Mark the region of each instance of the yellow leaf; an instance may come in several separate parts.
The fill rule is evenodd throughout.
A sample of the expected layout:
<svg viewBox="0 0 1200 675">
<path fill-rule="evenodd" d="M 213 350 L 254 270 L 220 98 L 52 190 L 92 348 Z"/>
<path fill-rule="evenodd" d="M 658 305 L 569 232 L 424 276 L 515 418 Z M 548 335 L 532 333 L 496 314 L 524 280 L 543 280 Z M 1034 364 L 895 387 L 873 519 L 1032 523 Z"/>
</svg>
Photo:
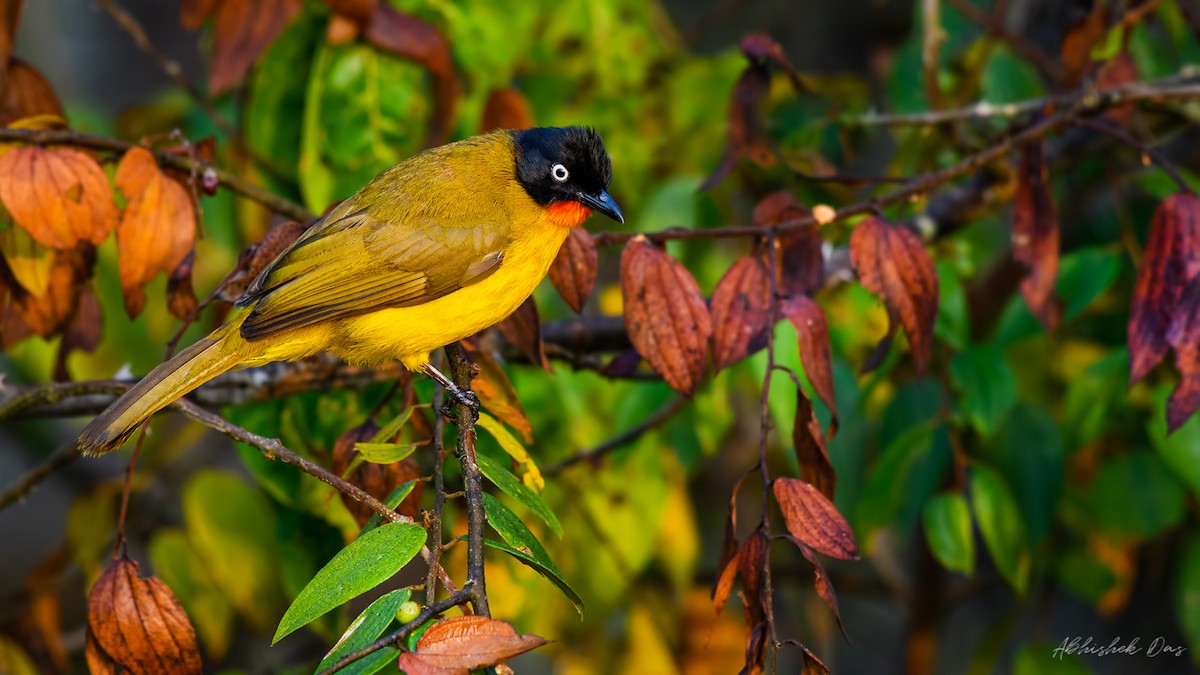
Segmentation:
<svg viewBox="0 0 1200 675">
<path fill-rule="evenodd" d="M 510 455 L 519 467 L 523 483 L 528 487 L 538 493 L 542 491 L 545 482 L 538 468 L 525 448 L 499 421 L 485 413 L 480 413 L 477 425 L 488 431 L 497 441 L 505 452 Z"/>
</svg>

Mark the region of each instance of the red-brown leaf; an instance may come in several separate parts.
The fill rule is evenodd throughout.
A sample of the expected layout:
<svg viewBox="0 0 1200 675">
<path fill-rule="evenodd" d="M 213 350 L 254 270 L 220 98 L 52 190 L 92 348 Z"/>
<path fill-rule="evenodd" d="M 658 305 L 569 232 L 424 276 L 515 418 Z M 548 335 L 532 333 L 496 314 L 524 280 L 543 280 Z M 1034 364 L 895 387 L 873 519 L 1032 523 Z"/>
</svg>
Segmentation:
<svg viewBox="0 0 1200 675">
<path fill-rule="evenodd" d="M 471 382 L 471 388 L 477 395 L 482 406 L 494 416 L 520 432 L 527 444 L 533 442 L 532 427 L 521 405 L 514 387 L 502 368 L 486 350 L 478 349 L 464 341 L 464 345 L 472 355 L 472 360 L 478 367 L 478 372 Z"/>
<path fill-rule="evenodd" d="M 820 559 L 812 549 L 794 536 L 789 534 L 787 538 L 793 542 L 813 567 L 815 575 L 815 589 L 835 617 L 844 636 L 845 630 L 841 618 L 835 591 L 827 573 Z"/>
<path fill-rule="evenodd" d="M 169 274 L 177 269 L 193 248 L 195 237 L 195 217 L 192 199 L 186 188 L 159 170 L 156 158 L 147 149 L 135 147 L 127 152 L 117 169 L 115 184 L 127 200 L 117 231 L 121 284 L 126 296 L 126 309 L 131 317 L 136 317 L 144 304 L 143 286 L 162 272 Z"/>
<path fill-rule="evenodd" d="M 797 390 L 797 408 L 793 431 L 793 442 L 802 477 L 816 488 L 829 500 L 834 500 L 836 485 L 836 475 L 828 455 L 823 434 L 810 401 L 803 391 Z"/>
<path fill-rule="evenodd" d="M 823 245 L 823 240 L 817 227 L 813 226 L 781 235 L 777 240 L 776 276 L 778 287 L 782 295 L 812 295 L 823 287 L 825 279 Z M 811 212 L 796 200 L 792 192 L 780 191 L 765 196 L 756 206 L 753 213 L 754 224 L 765 227 L 809 216 Z"/>
<path fill-rule="evenodd" d="M 714 610 L 716 614 L 720 614 L 723 610 L 726 604 L 738 571 L 738 558 L 733 557 L 720 568 L 722 570 L 713 591 Z"/>
<path fill-rule="evenodd" d="M 790 321 L 798 335 L 800 359 L 806 375 L 814 390 L 832 414 L 830 437 L 837 431 L 837 410 L 832 369 L 832 361 L 826 316 L 820 305 L 806 296 L 796 295 L 781 303 L 781 314 Z"/>
<path fill-rule="evenodd" d="M 99 302 L 89 283 L 83 284 L 76 307 L 72 316 L 63 331 L 63 338 L 59 346 L 59 353 L 56 364 L 55 380 L 66 381 L 70 379 L 66 366 L 66 360 L 71 352 L 77 350 L 89 353 L 94 352 L 98 346 L 102 335 L 102 310 Z"/>
<path fill-rule="evenodd" d="M 1096 79 L 1095 87 L 1098 91 L 1115 88 L 1138 81 L 1140 77 L 1136 64 L 1128 51 L 1122 51 L 1102 66 Z M 1133 102 L 1105 109 L 1104 116 L 1122 125 L 1128 125 L 1132 123 L 1136 108 Z"/>
<path fill-rule="evenodd" d="M 540 366 L 548 373 L 553 373 L 553 369 L 546 355 L 544 344 L 541 337 L 541 324 L 535 299 L 530 295 L 514 313 L 499 323 L 497 327 L 506 339 L 521 350 L 533 363 Z"/>
<path fill-rule="evenodd" d="M 1060 53 L 1064 76 L 1067 84 L 1073 84 L 1078 81 L 1089 65 L 1092 48 L 1103 36 L 1107 29 L 1108 3 L 1102 2 L 1095 2 L 1091 10 L 1077 19 L 1068 29 L 1062 41 Z"/>
<path fill-rule="evenodd" d="M 577 227 L 571 229 L 549 270 L 549 275 L 556 288 L 567 303 L 574 311 L 581 312 L 591 295 L 596 280 L 598 265 L 598 252 L 592 236 L 585 229 Z"/>
<path fill-rule="evenodd" d="M 411 457 L 389 464 L 377 464 L 363 461 L 347 475 L 346 471 L 359 453 L 355 448 L 356 443 L 369 441 L 380 430 L 373 422 L 368 421 L 345 432 L 335 442 L 332 457 L 331 469 L 336 475 L 343 476 L 351 483 L 358 486 L 379 500 L 383 500 L 397 487 L 410 480 L 420 478 L 421 473 L 415 460 Z M 396 511 L 404 515 L 415 518 L 420 513 L 420 501 L 425 483 L 417 480 L 411 493 L 397 506 Z M 345 494 L 340 494 L 342 501 L 361 528 L 375 513 L 371 508 Z"/>
<path fill-rule="evenodd" d="M 1015 197 L 1012 248 L 1013 257 L 1029 269 L 1021 284 L 1021 291 L 1031 311 L 1047 329 L 1055 329 L 1061 317 L 1062 306 L 1054 291 L 1059 267 L 1059 224 L 1048 181 L 1044 141 L 1027 145 L 1022 151 Z"/>
<path fill-rule="evenodd" d="M 181 25 L 188 30 L 197 30 L 203 23 L 212 13 L 221 0 L 182 0 L 180 8 Z"/>
<path fill-rule="evenodd" d="M 547 640 L 532 634 L 518 634 L 509 623 L 475 615 L 446 618 L 427 629 L 418 642 L 415 651 L 401 653 L 398 666 L 409 675 L 468 675 L 469 671 L 492 666 L 546 644 Z"/>
<path fill-rule="evenodd" d="M 858 557 L 859 551 L 854 535 L 848 524 L 831 501 L 810 484 L 796 479 L 781 477 L 773 481 L 773 490 L 789 532 L 806 545 L 828 556 L 841 559 L 853 559 Z"/>
<path fill-rule="evenodd" d="M 38 115 L 48 115 L 63 116 L 62 106 L 57 95 L 43 74 L 31 65 L 14 57 L 9 62 L 4 78 L 3 97 L 3 105 L 0 111 L 0 124 L 7 125 L 17 120 Z"/>
<path fill-rule="evenodd" d="M 172 315 L 181 320 L 187 320 L 196 309 L 197 301 L 192 283 L 192 270 L 194 258 L 194 248 L 175 269 L 169 276 L 166 293 L 168 308 Z"/>
<path fill-rule="evenodd" d="M 212 94 L 219 95 L 240 84 L 263 51 L 274 41 L 300 10 L 303 4 L 301 0 L 258 0 L 251 2 L 240 0 L 216 0 L 220 3 L 213 8 L 213 2 L 194 4 L 202 6 L 199 10 L 185 4 L 183 8 L 184 26 L 198 25 L 209 12 L 216 12 L 210 66 L 209 88 Z M 195 21 L 195 16 L 201 16 L 200 21 Z"/>
<path fill-rule="evenodd" d="M 17 29 L 25 0 L 8 0 L 0 4 L 0 68 L 8 62 L 16 42 Z"/>
<path fill-rule="evenodd" d="M 169 588 L 155 577 L 140 578 L 137 563 L 127 559 L 113 561 L 96 581 L 88 595 L 88 631 L 95 650 L 89 649 L 89 663 L 108 664 L 114 663 L 132 673 L 201 673 L 201 662 L 193 627 Z"/>
<path fill-rule="evenodd" d="M 850 238 L 850 254 L 851 262 L 864 288 L 881 296 L 888 310 L 890 322 L 894 326 L 898 321 L 908 337 L 915 362 L 919 370 L 925 370 L 932 355 L 934 326 L 938 304 L 938 282 L 933 262 L 918 236 L 911 231 L 891 224 L 877 217 L 869 217 L 855 227 Z"/>
<path fill-rule="evenodd" d="M 761 108 L 769 93 L 770 75 L 766 65 L 758 61 L 752 61 L 737 82 L 731 97 L 726 147 L 719 165 L 700 187 L 701 191 L 707 190 L 719 183 L 733 170 L 740 158 L 746 157 L 760 166 L 767 167 L 774 163 L 775 156 L 767 141 L 761 113 Z"/>
<path fill-rule="evenodd" d="M 425 67 L 433 75 L 434 105 L 430 133 L 426 144 L 437 145 L 446 142 L 452 128 L 461 87 L 453 62 L 449 42 L 438 29 L 420 19 L 393 9 L 388 2 L 381 2 L 375 8 L 365 34 L 367 41 L 384 50 L 413 61 Z"/>
<path fill-rule="evenodd" d="M 481 129 L 481 133 L 499 129 L 508 129 L 517 130 L 530 128 L 534 125 L 528 103 L 519 91 L 511 88 L 500 88 L 492 91 L 489 96 L 485 105 Z"/>
<path fill-rule="evenodd" d="M 337 13 L 347 17 L 361 24 L 364 24 L 369 21 L 376 7 L 379 3 L 379 0 L 321 0 Z"/>
<path fill-rule="evenodd" d="M 81 240 L 99 244 L 106 238 L 117 222 L 117 212 L 108 181 L 100 167 L 91 156 L 70 148 L 23 147 L 10 150 L 0 157 L 0 197 L 15 221 L 42 245 L 60 249 L 71 249 Z"/>
<path fill-rule="evenodd" d="M 769 547 L 769 540 L 764 530 L 760 528 L 755 530 L 743 543 L 738 556 L 738 574 L 742 580 L 742 595 L 746 626 L 755 626 L 766 619 L 766 599 L 764 595 L 765 571 Z"/>
<path fill-rule="evenodd" d="M 1162 360 L 1169 345 L 1167 334 L 1175 317 L 1183 310 L 1181 299 L 1189 283 L 1200 271 L 1200 198 L 1185 194 L 1174 194 L 1163 200 L 1154 213 L 1146 246 L 1136 282 L 1127 334 L 1131 359 L 1130 386 L 1139 381 Z"/>
<path fill-rule="evenodd" d="M 1168 399 L 1167 408 L 1168 432 L 1176 431 L 1200 406 L 1200 275 L 1192 277 L 1181 295 L 1166 335 L 1167 342 L 1174 348 L 1176 364 L 1182 378 Z"/>
<path fill-rule="evenodd" d="M 685 267 L 640 235 L 628 244 L 622 254 L 621 263 L 622 290 L 626 329 L 634 346 L 669 385 L 684 395 L 691 396 L 699 384 L 712 331 L 712 324 L 706 303 L 695 280 Z"/>
<path fill-rule="evenodd" d="M 754 256 L 745 256 L 736 261 L 717 284 L 711 300 L 712 322 L 714 326 L 713 343 L 713 355 L 715 367 L 718 371 L 736 363 L 765 346 L 770 310 L 770 285 L 768 273 L 761 260 Z"/>
<path fill-rule="evenodd" d="M 808 93 L 808 89 L 803 84 L 798 73 L 793 67 L 787 57 L 781 45 L 767 35 L 761 34 L 752 34 L 743 38 L 740 44 L 740 48 L 745 56 L 752 61 L 772 61 L 784 70 L 798 93 Z"/>
<path fill-rule="evenodd" d="M 218 299 L 228 302 L 235 302 L 264 268 L 297 239 L 305 231 L 306 226 L 296 221 L 286 221 L 275 225 L 267 232 L 259 242 L 248 247 L 240 254 L 237 265 L 233 269 L 218 286 L 215 295 Z"/>
</svg>

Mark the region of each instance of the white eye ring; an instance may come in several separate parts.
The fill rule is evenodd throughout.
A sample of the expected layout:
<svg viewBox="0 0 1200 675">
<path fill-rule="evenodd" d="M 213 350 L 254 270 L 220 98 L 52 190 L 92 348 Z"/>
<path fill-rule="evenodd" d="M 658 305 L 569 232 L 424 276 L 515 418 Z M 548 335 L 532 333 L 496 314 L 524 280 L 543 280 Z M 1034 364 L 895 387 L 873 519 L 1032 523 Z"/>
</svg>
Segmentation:
<svg viewBox="0 0 1200 675">
<path fill-rule="evenodd" d="M 569 172 L 563 164 L 559 163 L 554 165 L 551 170 L 551 175 L 556 182 L 565 182 L 569 176 Z"/>
</svg>

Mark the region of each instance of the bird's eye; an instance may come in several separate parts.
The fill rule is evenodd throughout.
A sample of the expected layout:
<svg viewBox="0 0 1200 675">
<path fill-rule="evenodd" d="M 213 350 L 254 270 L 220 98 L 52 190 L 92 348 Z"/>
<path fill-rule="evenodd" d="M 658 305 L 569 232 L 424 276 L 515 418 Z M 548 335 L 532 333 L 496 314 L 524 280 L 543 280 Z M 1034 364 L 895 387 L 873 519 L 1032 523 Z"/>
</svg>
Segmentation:
<svg viewBox="0 0 1200 675">
<path fill-rule="evenodd" d="M 558 182 L 563 182 L 567 180 L 569 173 L 565 166 L 560 163 L 552 166 L 551 173 L 554 180 Z"/>
</svg>

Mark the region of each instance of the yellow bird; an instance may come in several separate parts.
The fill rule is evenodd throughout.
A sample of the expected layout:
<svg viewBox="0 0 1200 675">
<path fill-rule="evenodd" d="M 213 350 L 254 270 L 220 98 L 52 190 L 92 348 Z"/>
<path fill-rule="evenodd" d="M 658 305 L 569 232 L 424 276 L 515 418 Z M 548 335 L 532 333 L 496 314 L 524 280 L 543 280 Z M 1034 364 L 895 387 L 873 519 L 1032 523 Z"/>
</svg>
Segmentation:
<svg viewBox="0 0 1200 675">
<path fill-rule="evenodd" d="M 567 127 L 494 132 L 425 151 L 384 172 L 310 228 L 260 273 L 236 304 L 246 308 L 220 328 L 153 370 L 82 430 L 76 446 L 86 455 L 100 455 L 120 446 L 147 418 L 212 378 L 232 368 L 307 358 L 325 349 L 352 364 L 371 366 L 398 359 L 410 370 L 428 373 L 461 399 L 468 398 L 429 362 L 430 352 L 500 322 L 519 307 L 543 279 L 570 229 L 581 225 L 594 209 L 621 223 L 622 212 L 608 193 L 612 164 L 599 135 L 592 129 Z"/>
</svg>

